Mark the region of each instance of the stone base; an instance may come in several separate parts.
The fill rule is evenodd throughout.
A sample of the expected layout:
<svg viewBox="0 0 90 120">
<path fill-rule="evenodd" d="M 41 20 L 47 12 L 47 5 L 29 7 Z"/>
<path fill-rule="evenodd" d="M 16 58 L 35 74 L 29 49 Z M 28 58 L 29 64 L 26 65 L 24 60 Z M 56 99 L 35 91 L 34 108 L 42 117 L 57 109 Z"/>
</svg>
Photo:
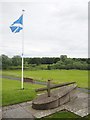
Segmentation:
<svg viewBox="0 0 90 120">
<path fill-rule="evenodd" d="M 49 97 L 48 98 L 47 94 L 44 94 L 39 96 L 34 100 L 33 100 L 32 104 L 32 108 L 39 110 L 43 110 L 52 109 L 60 106 L 68 102 L 77 97 L 76 93 L 77 85 L 74 85 L 70 86 L 66 86 L 58 89 L 51 92 L 51 96 Z"/>
</svg>

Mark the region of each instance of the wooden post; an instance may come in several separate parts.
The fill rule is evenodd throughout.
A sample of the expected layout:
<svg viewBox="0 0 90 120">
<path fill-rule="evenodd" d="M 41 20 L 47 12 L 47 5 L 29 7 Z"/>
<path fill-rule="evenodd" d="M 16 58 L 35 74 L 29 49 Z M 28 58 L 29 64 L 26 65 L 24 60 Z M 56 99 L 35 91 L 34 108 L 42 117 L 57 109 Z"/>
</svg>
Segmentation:
<svg viewBox="0 0 90 120">
<path fill-rule="evenodd" d="M 48 97 L 50 97 L 50 80 L 48 80 L 47 87 Z"/>
</svg>

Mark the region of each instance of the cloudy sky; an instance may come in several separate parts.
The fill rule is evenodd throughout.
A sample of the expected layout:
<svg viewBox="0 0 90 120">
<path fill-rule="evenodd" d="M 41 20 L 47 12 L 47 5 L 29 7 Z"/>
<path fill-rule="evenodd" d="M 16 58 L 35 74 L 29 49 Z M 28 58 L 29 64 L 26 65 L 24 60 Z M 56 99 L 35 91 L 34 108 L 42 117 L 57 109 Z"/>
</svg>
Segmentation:
<svg viewBox="0 0 90 120">
<path fill-rule="evenodd" d="M 0 3 L 0 39 L 1 37 L 0 46 L 0 54 L 5 54 L 11 57 L 15 55 L 21 55 L 22 51 L 22 36 L 24 32 L 24 56 L 35 57 L 48 57 L 46 56 L 53 57 L 58 57 L 61 55 L 66 55 L 69 57 L 88 57 L 88 0 L 32 0 L 30 1 L 26 0 L 22 2 L 13 2 L 7 1 Z M 22 13 L 22 9 L 26 10 L 25 11 L 24 16 L 24 31 L 20 31 L 20 32 L 15 34 L 11 32 L 10 28 L 9 27 L 12 23 L 20 17 Z"/>
</svg>

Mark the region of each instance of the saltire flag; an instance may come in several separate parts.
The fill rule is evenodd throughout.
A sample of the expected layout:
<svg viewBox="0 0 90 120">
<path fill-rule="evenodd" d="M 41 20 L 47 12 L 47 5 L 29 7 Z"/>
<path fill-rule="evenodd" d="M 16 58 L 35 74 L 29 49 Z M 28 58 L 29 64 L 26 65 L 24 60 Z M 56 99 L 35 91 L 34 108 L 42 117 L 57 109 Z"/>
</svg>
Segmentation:
<svg viewBox="0 0 90 120">
<path fill-rule="evenodd" d="M 21 29 L 22 31 L 23 27 L 23 15 L 22 15 L 18 18 L 20 19 L 17 19 L 14 23 L 13 21 L 13 25 L 12 23 L 10 27 L 11 31 L 15 33 L 20 32 Z"/>
</svg>

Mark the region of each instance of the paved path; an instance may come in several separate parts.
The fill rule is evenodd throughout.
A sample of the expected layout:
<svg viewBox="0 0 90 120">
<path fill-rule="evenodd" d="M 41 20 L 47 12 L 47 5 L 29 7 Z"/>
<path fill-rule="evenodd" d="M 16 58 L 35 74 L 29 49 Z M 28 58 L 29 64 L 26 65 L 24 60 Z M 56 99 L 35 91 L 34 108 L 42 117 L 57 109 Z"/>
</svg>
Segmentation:
<svg viewBox="0 0 90 120">
<path fill-rule="evenodd" d="M 41 118 L 52 114 L 56 112 L 58 112 L 62 110 L 66 110 L 65 109 L 71 112 L 75 113 L 75 114 L 80 116 L 83 117 L 88 115 L 90 111 L 89 112 L 88 100 L 90 100 L 90 98 L 87 97 L 89 97 L 87 93 L 81 92 L 78 91 L 77 94 L 77 98 L 68 103 L 67 103 L 64 105 L 60 106 L 57 108 L 49 110 L 36 110 L 32 108 L 32 104 L 31 100 L 30 102 L 25 102 L 20 104 L 4 107 L 3 106 L 2 114 L 3 118 L 33 118 L 31 119 L 37 118 Z"/>
<path fill-rule="evenodd" d="M 21 78 L 19 78 L 8 76 L 0 76 L 1 79 L 1 77 L 6 78 L 12 80 L 21 80 Z M 34 83 L 30 82 L 30 83 L 34 84 L 47 85 L 47 82 L 39 81 L 34 81 Z M 83 88 L 78 88 L 79 91 L 88 93 L 89 91 L 90 93 L 90 90 Z"/>
<path fill-rule="evenodd" d="M 32 115 L 30 109 L 28 112 L 27 108 L 26 110 L 27 106 L 31 106 L 31 102 L 32 104 L 31 100 L 30 102 L 26 102 L 19 104 L 14 105 L 6 107 L 3 107 L 2 110 L 3 111 L 2 114 L 2 118 L 32 118 L 32 120 L 34 119 L 34 116 Z"/>
<path fill-rule="evenodd" d="M 10 76 L 0 76 L 0 78 L 6 78 L 12 80 L 19 80 L 20 82 L 21 78 L 18 78 Z M 34 82 L 33 83 L 31 82 L 29 83 L 35 84 L 47 85 L 47 82 L 34 80 Z"/>
</svg>

